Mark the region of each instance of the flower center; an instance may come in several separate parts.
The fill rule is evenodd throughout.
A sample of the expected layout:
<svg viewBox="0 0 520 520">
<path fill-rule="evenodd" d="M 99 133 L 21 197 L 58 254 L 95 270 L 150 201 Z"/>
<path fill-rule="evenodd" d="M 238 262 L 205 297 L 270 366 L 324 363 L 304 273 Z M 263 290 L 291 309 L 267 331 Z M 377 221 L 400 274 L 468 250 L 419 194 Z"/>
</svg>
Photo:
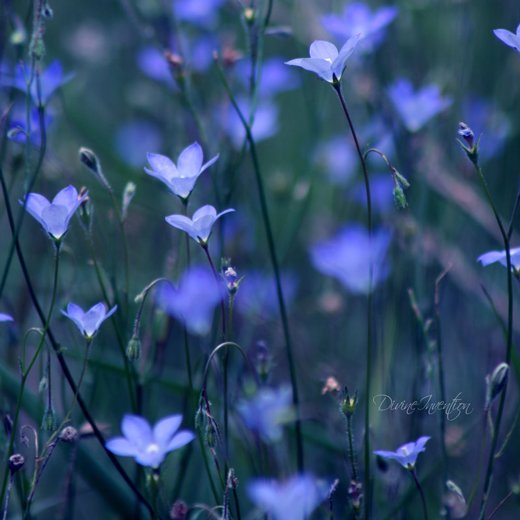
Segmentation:
<svg viewBox="0 0 520 520">
<path fill-rule="evenodd" d="M 159 445 L 156 443 L 152 443 L 147 446 L 146 451 L 147 454 L 154 454 L 159 452 L 160 450 Z"/>
</svg>

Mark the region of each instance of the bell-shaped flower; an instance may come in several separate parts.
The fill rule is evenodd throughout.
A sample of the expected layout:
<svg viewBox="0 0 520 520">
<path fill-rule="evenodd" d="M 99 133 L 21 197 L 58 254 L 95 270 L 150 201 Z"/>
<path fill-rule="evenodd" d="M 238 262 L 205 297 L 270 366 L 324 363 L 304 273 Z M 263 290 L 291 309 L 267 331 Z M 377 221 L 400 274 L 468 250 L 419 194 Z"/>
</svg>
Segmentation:
<svg viewBox="0 0 520 520">
<path fill-rule="evenodd" d="M 309 474 L 298 474 L 285 481 L 262 479 L 253 480 L 248 486 L 248 494 L 253 503 L 272 516 L 273 520 L 307 520 L 319 504 L 325 500 L 329 493 L 330 486 L 325 481 L 319 480 Z"/>
<path fill-rule="evenodd" d="M 218 285 L 213 275 L 208 269 L 200 267 L 193 267 L 184 273 L 177 287 L 170 283 L 162 283 L 157 290 L 156 299 L 157 305 L 167 313 L 183 323 L 191 334 L 204 335 L 210 331 L 215 308 L 226 294 L 223 286 Z"/>
<path fill-rule="evenodd" d="M 502 42 L 520 52 L 520 23 L 516 29 L 516 33 L 514 33 L 505 29 L 496 29 L 493 31 L 496 37 L 500 39 Z"/>
<path fill-rule="evenodd" d="M 104 303 L 100 302 L 95 305 L 85 312 L 77 305 L 73 303 L 68 304 L 66 311 L 61 311 L 63 315 L 72 320 L 78 328 L 83 336 L 88 340 L 92 340 L 102 323 L 112 315 L 117 309 L 117 305 L 107 311 L 107 308 Z"/>
<path fill-rule="evenodd" d="M 506 250 L 500 251 L 492 251 L 485 253 L 478 257 L 477 261 L 481 263 L 483 267 L 494 263 L 498 262 L 507 268 L 507 263 Z M 520 247 L 510 249 L 510 253 L 511 265 L 512 271 L 516 272 L 520 272 Z"/>
<path fill-rule="evenodd" d="M 48 234 L 56 241 L 60 241 L 64 234 L 67 232 L 70 219 L 83 201 L 87 199 L 88 193 L 86 192 L 80 196 L 74 186 L 68 186 L 59 192 L 51 202 L 42 195 L 35 193 L 29 193 L 26 197 L 25 201 L 20 201 L 21 206 L 25 204 L 25 208 L 43 227 Z"/>
<path fill-rule="evenodd" d="M 288 65 L 300 67 L 316 74 L 325 81 L 335 84 L 340 80 L 346 66 L 346 62 L 352 54 L 361 37 L 361 34 L 356 34 L 347 40 L 347 41 L 342 47 L 339 52 L 335 45 L 329 42 L 321 40 L 317 40 L 312 43 L 309 50 L 310 58 L 300 58 L 291 60 L 285 63 Z"/>
<path fill-rule="evenodd" d="M 8 314 L 2 313 L 0 313 L 0 322 L 10 322 L 14 321 L 13 317 Z"/>
<path fill-rule="evenodd" d="M 417 458 L 420 453 L 425 451 L 425 446 L 430 437 L 428 436 L 422 436 L 417 441 L 408 443 L 399 447 L 395 452 L 380 450 L 374 451 L 374 454 L 389 460 L 395 460 L 401 464 L 405 468 L 409 470 L 414 470 Z"/>
<path fill-rule="evenodd" d="M 215 208 L 210 205 L 206 205 L 196 210 L 191 219 L 183 215 L 176 214 L 165 217 L 166 222 L 172 226 L 177 228 L 185 232 L 198 243 L 205 247 L 211 234 L 213 225 L 219 218 L 228 213 L 236 211 L 233 209 L 227 209 L 218 214 Z"/>
<path fill-rule="evenodd" d="M 138 464 L 156 469 L 160 466 L 168 453 L 184 446 L 193 440 L 195 436 L 191 431 L 185 430 L 178 431 L 182 421 L 182 415 L 176 415 L 168 416 L 157 422 L 152 428 L 149 422 L 142 417 L 135 415 L 125 415 L 122 421 L 121 428 L 123 436 L 109 439 L 104 446 L 115 455 L 133 457 Z"/>
<path fill-rule="evenodd" d="M 176 195 L 182 199 L 186 200 L 190 195 L 199 176 L 210 166 L 217 161 L 219 155 L 215 156 L 203 165 L 203 152 L 201 147 L 196 141 L 182 151 L 178 158 L 177 165 L 167 157 L 159 154 L 148 153 L 147 158 L 151 168 L 145 168 L 146 173 L 160 180 Z"/>
</svg>

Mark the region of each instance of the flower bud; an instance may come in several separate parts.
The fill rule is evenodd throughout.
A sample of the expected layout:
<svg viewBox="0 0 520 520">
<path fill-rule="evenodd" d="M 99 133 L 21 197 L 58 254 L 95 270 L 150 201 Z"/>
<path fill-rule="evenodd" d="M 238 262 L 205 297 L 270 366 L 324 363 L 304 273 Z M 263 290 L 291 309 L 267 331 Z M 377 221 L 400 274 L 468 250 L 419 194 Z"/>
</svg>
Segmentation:
<svg viewBox="0 0 520 520">
<path fill-rule="evenodd" d="M 509 365 L 505 363 L 500 363 L 494 370 L 491 375 L 486 375 L 486 402 L 485 409 L 487 410 L 493 401 L 503 390 L 507 382 L 509 370 Z"/>
<path fill-rule="evenodd" d="M 134 333 L 128 343 L 126 350 L 126 354 L 127 358 L 131 361 L 135 361 L 139 359 L 141 352 L 141 341 L 139 337 Z"/>
<path fill-rule="evenodd" d="M 363 496 L 363 488 L 362 483 L 355 480 L 351 480 L 347 491 L 347 495 L 350 501 L 353 508 L 356 512 L 359 512 L 361 508 L 361 503 Z"/>
<path fill-rule="evenodd" d="M 250 7 L 248 7 L 244 9 L 243 14 L 245 22 L 250 26 L 253 25 L 255 20 L 256 14 L 254 9 Z"/>
<path fill-rule="evenodd" d="M 475 141 L 474 133 L 470 127 L 463 122 L 459 122 L 458 134 L 464 141 L 459 140 L 459 143 L 463 149 L 466 153 L 471 162 L 476 166 L 478 166 L 478 158 L 479 140 Z"/>
<path fill-rule="evenodd" d="M 344 398 L 341 400 L 340 405 L 341 412 L 345 415 L 346 418 L 351 418 L 354 413 L 358 402 L 357 395 L 357 390 L 352 397 L 348 391 L 347 387 L 345 387 L 345 391 Z"/>
<path fill-rule="evenodd" d="M 171 520 L 185 520 L 188 515 L 189 509 L 186 503 L 181 500 L 177 500 L 172 506 L 169 516 Z"/>
<path fill-rule="evenodd" d="M 128 182 L 125 187 L 123 194 L 122 205 L 122 220 L 126 220 L 127 215 L 128 211 L 128 208 L 134 197 L 136 192 L 136 185 L 132 182 Z"/>
<path fill-rule="evenodd" d="M 59 439 L 64 442 L 67 443 L 73 443 L 77 441 L 79 437 L 79 433 L 75 427 L 71 426 L 65 426 L 67 427 L 63 428 L 59 435 Z"/>
<path fill-rule="evenodd" d="M 111 187 L 103 173 L 102 169 L 101 164 L 96 154 L 91 150 L 87 148 L 83 147 L 79 151 L 79 157 L 80 161 L 86 168 L 90 170 L 102 185 L 109 190 L 111 190 Z"/>
<path fill-rule="evenodd" d="M 24 458 L 21 454 L 17 453 L 12 455 L 9 458 L 9 469 L 12 475 L 13 474 L 15 473 L 22 468 L 25 462 Z"/>
<path fill-rule="evenodd" d="M 42 419 L 41 428 L 43 431 L 47 431 L 51 432 L 57 429 L 58 422 L 55 411 L 50 405 L 45 411 Z"/>
</svg>

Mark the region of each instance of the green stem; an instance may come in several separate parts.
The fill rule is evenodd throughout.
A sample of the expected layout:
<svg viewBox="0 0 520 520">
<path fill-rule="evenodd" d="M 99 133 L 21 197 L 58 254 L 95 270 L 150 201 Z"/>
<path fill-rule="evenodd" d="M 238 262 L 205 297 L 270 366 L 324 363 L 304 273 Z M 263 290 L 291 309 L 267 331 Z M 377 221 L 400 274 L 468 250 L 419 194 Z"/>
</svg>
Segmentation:
<svg viewBox="0 0 520 520">
<path fill-rule="evenodd" d="M 415 469 L 414 469 L 410 471 L 410 472 L 420 495 L 422 504 L 424 519 L 428 520 L 428 513 L 427 508 L 426 501 L 423 489 L 417 477 Z"/>
</svg>

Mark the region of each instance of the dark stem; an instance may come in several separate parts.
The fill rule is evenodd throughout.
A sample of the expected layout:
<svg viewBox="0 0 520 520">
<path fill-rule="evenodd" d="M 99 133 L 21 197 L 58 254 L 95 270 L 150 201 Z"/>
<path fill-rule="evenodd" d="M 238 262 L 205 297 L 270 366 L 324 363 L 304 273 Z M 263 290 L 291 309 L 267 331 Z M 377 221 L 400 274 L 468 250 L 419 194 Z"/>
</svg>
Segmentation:
<svg viewBox="0 0 520 520">
<path fill-rule="evenodd" d="M 425 496 L 421 485 L 417 477 L 415 469 L 414 469 L 410 471 L 421 498 L 422 505 L 424 517 L 425 520 L 428 520 L 428 514 Z"/>
</svg>

